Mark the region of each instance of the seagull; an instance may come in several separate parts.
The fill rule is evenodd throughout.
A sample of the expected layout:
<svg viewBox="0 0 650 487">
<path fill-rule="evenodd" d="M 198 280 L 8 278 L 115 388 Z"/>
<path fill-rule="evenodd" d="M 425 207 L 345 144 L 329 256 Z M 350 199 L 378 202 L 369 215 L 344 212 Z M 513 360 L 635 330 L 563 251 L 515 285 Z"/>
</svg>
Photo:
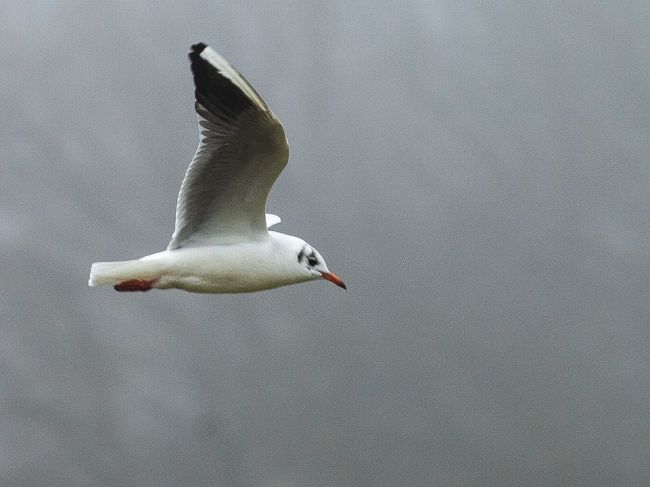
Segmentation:
<svg viewBox="0 0 650 487">
<path fill-rule="evenodd" d="M 265 212 L 267 196 L 274 182 L 288 162 L 288 144 L 282 125 L 251 85 L 234 67 L 212 48 L 203 43 L 192 45 L 189 55 L 195 87 L 195 108 L 198 118 L 200 140 L 195 154 L 185 174 L 177 200 L 175 229 L 167 249 L 135 260 L 92 263 L 88 286 L 112 285 L 116 291 L 125 292 L 175 288 L 198 293 L 239 293 L 259 291 L 323 278 L 346 290 L 343 279 L 330 271 L 320 253 L 301 238 L 267 230 L 281 221 L 279 217 Z"/>
</svg>

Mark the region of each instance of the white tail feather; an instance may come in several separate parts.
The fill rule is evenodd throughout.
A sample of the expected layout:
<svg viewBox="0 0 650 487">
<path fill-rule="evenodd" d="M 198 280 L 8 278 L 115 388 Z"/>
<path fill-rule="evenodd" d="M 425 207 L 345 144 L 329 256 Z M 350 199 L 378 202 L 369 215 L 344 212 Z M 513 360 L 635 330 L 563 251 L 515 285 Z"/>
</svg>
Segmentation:
<svg viewBox="0 0 650 487">
<path fill-rule="evenodd" d="M 127 260 L 129 261 L 97 262 L 92 264 L 90 274 L 88 285 L 94 287 L 101 285 L 113 285 L 121 281 L 132 279 L 138 279 L 150 277 L 151 271 L 151 263 L 138 260 Z"/>
</svg>

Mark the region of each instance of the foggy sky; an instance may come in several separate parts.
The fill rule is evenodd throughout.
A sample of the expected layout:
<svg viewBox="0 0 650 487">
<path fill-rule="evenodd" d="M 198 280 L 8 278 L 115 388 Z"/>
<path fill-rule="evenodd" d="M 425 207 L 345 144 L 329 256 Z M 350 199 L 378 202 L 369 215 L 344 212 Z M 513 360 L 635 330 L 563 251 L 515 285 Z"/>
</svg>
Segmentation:
<svg viewBox="0 0 650 487">
<path fill-rule="evenodd" d="M 0 5 L 0 114 L 0 246 L 0 485 L 5 486 L 355 486 L 643 486 L 650 477 L 650 275 L 649 10 L 646 2 L 510 2 L 506 1 L 322 2 L 85 2 L 42 0 L 27 3 L 9 0 Z M 195 295 L 177 291 L 125 294 L 86 285 L 91 262 L 136 258 L 165 248 L 172 233 L 176 192 L 199 139 L 187 52 L 199 40 L 216 48 L 242 72 L 285 125 L 291 160 L 272 191 L 267 210 L 283 217 L 277 230 L 302 237 L 315 246 L 348 285 L 347 293 L 323 281 L 247 295 Z"/>
</svg>

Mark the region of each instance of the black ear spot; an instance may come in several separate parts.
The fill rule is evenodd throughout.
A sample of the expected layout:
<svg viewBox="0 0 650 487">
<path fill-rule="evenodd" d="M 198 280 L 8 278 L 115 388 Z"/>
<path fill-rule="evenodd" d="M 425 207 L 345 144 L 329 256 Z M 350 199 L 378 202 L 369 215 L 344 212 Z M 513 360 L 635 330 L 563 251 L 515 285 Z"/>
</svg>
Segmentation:
<svg viewBox="0 0 650 487">
<path fill-rule="evenodd" d="M 301 262 L 304 256 L 305 256 L 304 247 L 299 253 L 297 256 L 298 263 L 299 262 Z"/>
</svg>

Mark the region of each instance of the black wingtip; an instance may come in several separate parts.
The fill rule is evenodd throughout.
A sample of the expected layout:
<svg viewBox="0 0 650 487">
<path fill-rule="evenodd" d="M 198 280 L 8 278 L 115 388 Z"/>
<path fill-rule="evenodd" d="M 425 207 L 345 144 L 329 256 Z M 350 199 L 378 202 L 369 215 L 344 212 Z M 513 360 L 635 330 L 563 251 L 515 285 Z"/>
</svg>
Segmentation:
<svg viewBox="0 0 650 487">
<path fill-rule="evenodd" d="M 228 66 L 227 62 L 213 51 L 204 52 L 209 46 L 201 42 L 192 46 L 189 55 L 195 86 L 195 99 L 213 115 L 233 120 L 243 111 L 249 109 L 267 110 L 263 102 L 259 99 L 259 95 L 256 95 L 257 100 L 253 99 L 249 93 L 254 91 L 241 75 L 233 75 L 234 69 Z"/>
<path fill-rule="evenodd" d="M 208 47 L 205 43 L 201 42 L 198 43 L 191 46 L 192 52 L 195 53 L 200 54 L 204 49 Z"/>
</svg>

